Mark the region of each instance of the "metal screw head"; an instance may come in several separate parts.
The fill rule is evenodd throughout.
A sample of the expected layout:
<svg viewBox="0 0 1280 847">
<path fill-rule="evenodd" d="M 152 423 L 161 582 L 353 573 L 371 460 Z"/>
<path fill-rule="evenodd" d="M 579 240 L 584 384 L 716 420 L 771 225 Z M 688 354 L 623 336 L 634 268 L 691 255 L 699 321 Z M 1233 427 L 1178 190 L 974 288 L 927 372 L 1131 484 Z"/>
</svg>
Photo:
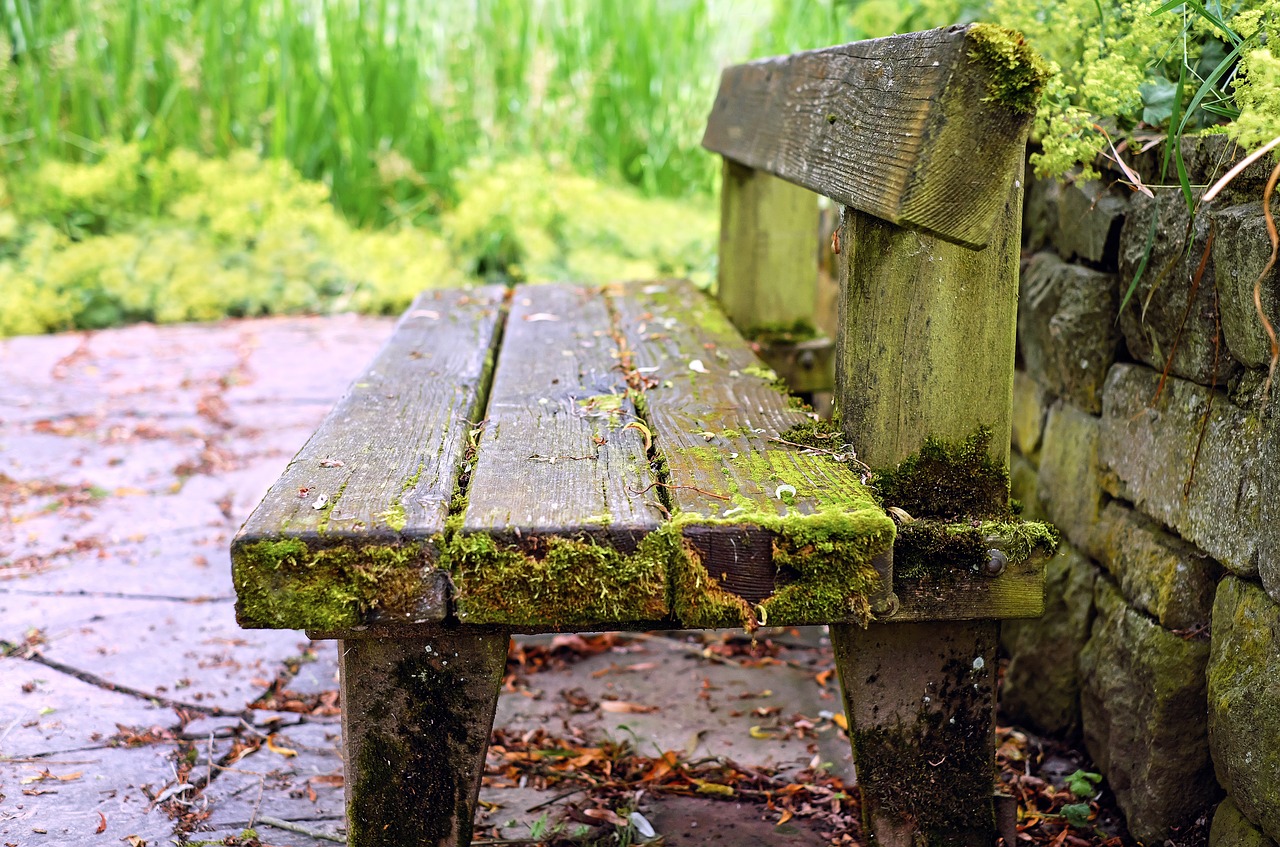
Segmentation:
<svg viewBox="0 0 1280 847">
<path fill-rule="evenodd" d="M 999 576 L 1005 571 L 1008 565 L 1008 556 L 1002 551 L 995 548 L 988 549 L 988 561 L 985 567 L 986 574 L 990 576 Z"/>
</svg>

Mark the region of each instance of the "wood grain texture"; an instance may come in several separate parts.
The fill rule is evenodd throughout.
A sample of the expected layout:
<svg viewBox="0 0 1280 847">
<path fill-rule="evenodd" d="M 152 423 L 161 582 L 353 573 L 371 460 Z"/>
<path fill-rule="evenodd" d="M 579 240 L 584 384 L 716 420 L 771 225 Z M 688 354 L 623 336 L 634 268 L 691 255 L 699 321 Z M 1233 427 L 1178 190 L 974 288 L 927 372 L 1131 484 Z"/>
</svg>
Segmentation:
<svg viewBox="0 0 1280 847">
<path fill-rule="evenodd" d="M 983 424 L 991 429 L 992 456 L 1006 462 L 1011 428 L 1022 191 L 1010 173 L 1005 184 L 1002 221 L 989 248 L 978 252 L 924 234 L 896 227 L 865 213 L 848 212 L 844 239 L 849 251 L 840 307 L 841 324 L 836 363 L 837 404 L 846 433 L 862 458 L 874 467 L 891 467 L 919 449 L 926 435 L 960 442 Z"/>
<path fill-rule="evenodd" d="M 755 330 L 792 325 L 799 321 L 813 327 L 816 295 L 818 226 L 817 199 L 813 193 L 771 175 L 725 159 L 723 168 L 717 297 L 729 318 L 745 336 L 753 337 Z"/>
<path fill-rule="evenodd" d="M 977 46 L 970 27 L 955 27 L 859 42 L 726 68 L 703 140 L 703 146 L 739 163 L 771 173 L 844 204 L 902 226 L 916 228 L 976 249 L 985 245 L 1003 207 L 1004 175 L 1011 164 L 1020 163 L 1032 115 L 1013 109 L 991 96 L 992 76 L 986 65 L 973 57 Z"/>
<path fill-rule="evenodd" d="M 1045 572 L 1049 556 L 1039 552 L 1017 563 L 1012 563 L 1002 575 L 991 577 L 959 571 L 914 579 L 896 578 L 894 588 L 901 607 L 892 617 L 892 622 L 1036 618 L 1044 614 Z"/>
<path fill-rule="evenodd" d="M 416 299 L 373 362 L 328 415 L 239 531 L 231 547 L 241 623 L 248 626 L 323 627 L 386 613 L 393 618 L 434 619 L 445 613 L 445 578 L 431 569 L 438 553 L 433 541 L 443 529 L 469 432 L 486 390 L 491 358 L 502 327 L 504 289 L 491 286 L 470 291 L 427 291 Z M 393 568 L 415 570 L 399 584 L 400 595 L 391 603 L 356 572 L 366 565 L 380 567 L 394 558 Z M 361 551 L 387 556 L 375 563 Z M 321 597 L 325 608 L 311 611 Z"/>
<path fill-rule="evenodd" d="M 774 439 L 808 418 L 773 383 L 771 373 L 743 341 L 716 303 L 685 282 L 670 281 L 659 284 L 633 285 L 615 292 L 613 301 L 620 333 L 632 355 L 630 364 L 651 381 L 645 392 L 647 415 L 657 450 L 666 460 L 665 495 L 673 514 L 728 520 L 738 511 L 778 515 L 813 514 L 824 506 L 843 505 L 865 495 L 859 479 L 848 467 L 824 455 L 788 446 Z M 754 603 L 770 595 L 779 586 L 770 533 L 746 522 L 741 525 L 692 526 L 684 531 L 721 587 Z M 780 494 L 788 484 L 796 495 Z"/>
<path fill-rule="evenodd" d="M 463 524 L 464 533 L 484 532 L 507 538 L 517 535 L 580 534 L 607 535 L 621 549 L 633 548 L 640 537 L 658 527 L 663 513 L 635 492 L 651 489 L 653 481 L 641 430 L 625 426 L 639 419 L 617 362 L 608 309 L 600 290 L 565 286 L 526 286 L 517 288 L 495 376 Z"/>
</svg>

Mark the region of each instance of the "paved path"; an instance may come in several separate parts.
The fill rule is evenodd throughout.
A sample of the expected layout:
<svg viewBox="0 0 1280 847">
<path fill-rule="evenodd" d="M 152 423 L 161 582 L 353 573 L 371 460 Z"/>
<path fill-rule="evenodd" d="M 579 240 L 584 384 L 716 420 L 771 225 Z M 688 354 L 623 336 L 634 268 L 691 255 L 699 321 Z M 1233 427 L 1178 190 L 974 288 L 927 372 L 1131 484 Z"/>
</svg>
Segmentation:
<svg viewBox="0 0 1280 847">
<path fill-rule="evenodd" d="M 211 326 L 137 327 L 94 333 L 0 340 L 0 813 L 0 846 L 219 842 L 267 816 L 335 834 L 344 830 L 335 647 L 294 632 L 240 630 L 236 625 L 226 546 L 240 522 L 391 330 L 391 320 L 341 316 L 229 322 Z M 753 738 L 751 726 L 840 710 L 832 687 L 813 681 L 827 657 L 807 631 L 786 663 L 754 668 L 705 660 L 687 646 L 659 638 L 627 643 L 531 678 L 502 697 L 497 724 L 516 734 L 540 728 L 554 735 L 605 733 L 636 739 L 637 747 L 730 756 L 742 764 L 800 770 L 818 756 L 848 775 L 848 743 L 827 723 L 804 738 Z M 806 826 L 775 828 L 754 806 L 684 798 L 641 803 L 668 845 L 806 845 L 827 843 Z M 486 787 L 484 824 L 508 838 L 526 837 L 549 793 L 526 788 Z M 313 836 L 259 826 L 262 844 L 319 844 Z M 654 711 L 619 715 L 596 708 L 602 697 L 659 707 Z"/>
</svg>

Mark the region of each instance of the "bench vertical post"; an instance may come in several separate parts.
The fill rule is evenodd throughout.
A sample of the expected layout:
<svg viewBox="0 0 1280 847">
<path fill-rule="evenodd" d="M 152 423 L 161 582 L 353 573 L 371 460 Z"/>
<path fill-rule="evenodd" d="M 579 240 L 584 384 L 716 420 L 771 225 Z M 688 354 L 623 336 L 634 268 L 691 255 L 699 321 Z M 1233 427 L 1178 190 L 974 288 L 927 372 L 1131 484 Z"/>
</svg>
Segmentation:
<svg viewBox="0 0 1280 847">
<path fill-rule="evenodd" d="M 731 321 L 748 337 L 762 328 L 813 322 L 816 296 L 817 262 L 816 238 L 817 222 L 816 194 L 766 173 L 725 158 L 723 163 L 718 299 Z"/>
<path fill-rule="evenodd" d="M 441 627 L 433 637 L 348 639 L 339 642 L 348 838 L 350 847 L 465 847 L 471 843 L 474 814 L 510 639 L 506 632 L 449 631 Z"/>
<path fill-rule="evenodd" d="M 724 157 L 723 166 L 717 296 L 727 316 L 745 337 L 762 339 L 760 354 L 797 392 L 830 391 L 833 379 L 829 340 L 814 340 L 818 274 L 818 218 L 817 194 L 765 172 Z M 801 344 L 769 342 L 786 340 L 788 334 Z"/>
<path fill-rule="evenodd" d="M 857 211 L 846 215 L 846 238 L 851 250 L 842 295 L 842 325 L 837 354 L 837 402 L 846 431 L 864 461 L 875 467 L 893 466 L 919 448 L 924 434 L 959 441 L 982 425 L 990 428 L 992 457 L 1007 463 L 1011 415 L 1022 191 L 1011 174 L 1005 211 L 991 244 L 979 252 L 892 225 Z M 997 620 L 980 620 L 831 627 L 842 679 L 866 821 L 880 845 L 993 845 L 995 838 L 993 799 Z"/>
</svg>

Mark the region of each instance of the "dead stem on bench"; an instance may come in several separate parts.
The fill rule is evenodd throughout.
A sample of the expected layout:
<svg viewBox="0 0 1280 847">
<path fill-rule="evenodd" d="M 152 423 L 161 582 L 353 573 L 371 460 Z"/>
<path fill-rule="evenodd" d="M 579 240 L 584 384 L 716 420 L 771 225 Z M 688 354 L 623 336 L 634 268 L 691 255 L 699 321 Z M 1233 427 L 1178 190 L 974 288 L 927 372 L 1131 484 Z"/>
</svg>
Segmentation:
<svg viewBox="0 0 1280 847">
<path fill-rule="evenodd" d="M 691 490 L 703 495 L 719 500 L 728 501 L 733 498 L 721 495 L 693 486 L 672 484 L 655 481 L 647 486 L 643 489 L 638 490 L 628 487 L 628 491 L 637 496 L 643 495 L 656 486 L 660 486 L 669 489 L 676 489 Z"/>
</svg>

